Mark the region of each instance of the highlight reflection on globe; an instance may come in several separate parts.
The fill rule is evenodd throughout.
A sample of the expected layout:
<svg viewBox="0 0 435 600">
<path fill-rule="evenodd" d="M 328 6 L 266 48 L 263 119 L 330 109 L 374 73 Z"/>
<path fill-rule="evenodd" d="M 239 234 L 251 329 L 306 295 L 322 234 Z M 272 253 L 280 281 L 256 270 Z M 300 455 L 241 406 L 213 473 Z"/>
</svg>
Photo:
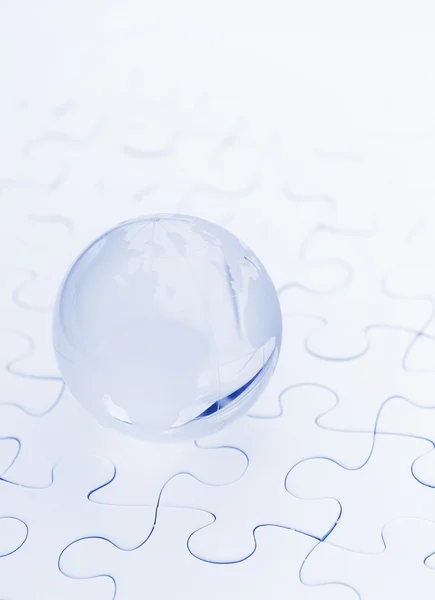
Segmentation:
<svg viewBox="0 0 435 600">
<path fill-rule="evenodd" d="M 249 409 L 266 385 L 275 367 L 281 343 L 281 312 L 275 289 L 264 267 L 252 251 L 230 232 L 217 225 L 195 217 L 162 213 L 122 223 L 99 238 L 85 250 L 70 269 L 59 291 L 53 322 L 53 341 L 59 367 L 68 386 L 77 400 L 103 424 L 135 437 L 156 440 L 195 439 L 216 431 Z"/>
</svg>

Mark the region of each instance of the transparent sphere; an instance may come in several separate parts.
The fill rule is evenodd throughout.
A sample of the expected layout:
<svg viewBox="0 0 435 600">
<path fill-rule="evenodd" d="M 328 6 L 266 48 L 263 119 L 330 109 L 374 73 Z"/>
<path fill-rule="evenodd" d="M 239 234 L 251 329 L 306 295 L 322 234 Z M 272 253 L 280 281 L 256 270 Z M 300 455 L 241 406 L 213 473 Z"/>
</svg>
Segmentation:
<svg viewBox="0 0 435 600">
<path fill-rule="evenodd" d="M 265 269 L 253 252 L 231 233 L 216 224 L 185 215 L 160 214 L 125 222 L 104 234 L 85 250 L 67 273 L 58 294 L 53 322 L 53 342 L 60 371 L 75 398 L 103 424 L 138 438 L 157 440 L 194 439 L 215 432 L 249 409 L 266 385 L 275 367 L 280 350 L 282 327 L 280 307 L 275 289 Z"/>
</svg>

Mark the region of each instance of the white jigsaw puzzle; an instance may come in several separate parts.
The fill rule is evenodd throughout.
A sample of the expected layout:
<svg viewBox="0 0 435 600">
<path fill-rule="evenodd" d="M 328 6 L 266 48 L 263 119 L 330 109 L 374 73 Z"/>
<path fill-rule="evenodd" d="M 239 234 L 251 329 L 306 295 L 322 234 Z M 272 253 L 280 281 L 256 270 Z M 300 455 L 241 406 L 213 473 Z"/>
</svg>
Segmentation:
<svg viewBox="0 0 435 600">
<path fill-rule="evenodd" d="M 371 39 L 368 21 L 359 18 L 362 38 L 340 39 L 348 14 L 314 4 L 305 14 L 317 34 L 305 35 L 304 11 L 294 11 L 291 19 L 257 7 L 221 6 L 206 17 L 200 3 L 194 7 L 112 0 L 92 12 L 83 0 L 59 7 L 51 0 L 34 5 L 27 0 L 6 6 L 0 20 L 1 141 L 0 148 L 0 597 L 10 600 L 135 600 L 140 597 L 200 599 L 295 598 L 307 600 L 431 599 L 435 581 L 435 326 L 433 172 L 434 147 L 433 36 L 427 44 Z M 121 221 L 161 212 L 184 212 L 222 224 L 248 244 L 265 264 L 279 293 L 283 317 L 283 343 L 277 368 L 265 392 L 247 415 L 217 434 L 188 444 L 162 445 L 138 441 L 101 427 L 73 398 L 59 375 L 51 340 L 52 311 L 59 285 L 72 262 L 94 238 Z M 382 26 L 383 2 L 370 21 Z"/>
</svg>

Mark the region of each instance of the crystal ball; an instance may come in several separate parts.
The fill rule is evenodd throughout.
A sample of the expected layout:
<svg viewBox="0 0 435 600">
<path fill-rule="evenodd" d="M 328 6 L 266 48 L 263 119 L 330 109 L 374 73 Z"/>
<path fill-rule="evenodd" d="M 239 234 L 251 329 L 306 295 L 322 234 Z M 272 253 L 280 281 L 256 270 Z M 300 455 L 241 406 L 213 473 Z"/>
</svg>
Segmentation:
<svg viewBox="0 0 435 600">
<path fill-rule="evenodd" d="M 273 284 L 265 268 L 255 254 L 237 237 L 217 224 L 195 217 L 178 214 L 159 214 L 124 222 L 105 233 L 86 248 L 66 274 L 57 296 L 53 325 L 53 344 L 59 369 L 72 394 L 101 424 L 137 438 L 165 441 L 192 440 L 215 432 L 248 410 L 266 386 L 275 368 L 281 346 L 282 322 L 279 301 Z"/>
</svg>

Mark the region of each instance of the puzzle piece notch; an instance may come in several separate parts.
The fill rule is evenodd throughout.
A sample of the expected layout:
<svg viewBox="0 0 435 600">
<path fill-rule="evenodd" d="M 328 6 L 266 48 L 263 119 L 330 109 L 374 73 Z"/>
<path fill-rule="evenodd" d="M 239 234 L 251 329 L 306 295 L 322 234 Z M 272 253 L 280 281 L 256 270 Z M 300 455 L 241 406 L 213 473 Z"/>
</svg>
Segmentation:
<svg viewBox="0 0 435 600">
<path fill-rule="evenodd" d="M 382 529 L 385 524 L 398 517 L 407 516 L 435 521 L 434 490 L 421 484 L 412 474 L 411 470 L 414 462 L 434 447 L 428 440 L 385 434 L 376 434 L 373 452 L 367 462 L 359 469 L 349 470 L 334 462 L 323 458 L 312 458 L 298 464 L 290 471 L 287 483 L 290 492 L 301 498 L 316 499 L 325 498 L 329 504 L 331 498 L 335 498 L 341 507 L 341 513 L 336 525 L 326 539 L 330 543 L 355 552 L 379 552 L 383 550 Z"/>
<path fill-rule="evenodd" d="M 294 596 L 301 600 L 349 600 L 355 598 L 354 593 L 342 586 L 327 586 L 315 589 L 303 586 L 299 578 L 299 570 L 304 558 L 314 545 L 315 541 L 294 531 L 273 527 L 257 528 L 256 535 L 258 545 L 254 554 L 246 560 L 235 564 L 218 565 L 197 560 L 186 548 L 187 539 L 192 532 L 208 526 L 211 520 L 211 516 L 198 511 L 170 509 L 159 508 L 156 530 L 145 544 L 133 552 L 123 553 L 103 540 L 88 539 L 76 542 L 61 555 L 60 568 L 69 577 L 89 579 L 104 574 L 110 574 L 116 582 L 117 598 L 125 600 L 135 597 L 137 590 L 146 587 L 151 595 L 167 598 L 175 595 L 181 599 L 198 600 L 205 597 L 239 599 L 243 589 L 243 597 L 260 598 L 272 596 L 278 599 Z M 162 578 L 161 573 L 162 560 L 168 566 L 167 576 Z"/>
<path fill-rule="evenodd" d="M 435 523 L 406 517 L 392 521 L 385 526 L 382 533 L 386 548 L 378 553 L 362 554 L 348 551 L 325 542 L 318 545 L 304 564 L 301 574 L 302 581 L 308 585 L 318 585 L 340 581 L 354 588 L 361 598 L 369 600 L 391 598 L 407 600 L 415 596 L 423 600 L 432 598 L 435 579 L 431 556 L 435 551 Z"/>
<path fill-rule="evenodd" d="M 252 552 L 254 547 L 253 531 L 258 524 L 271 524 L 294 529 L 321 538 L 333 527 L 339 515 L 337 503 L 333 500 L 320 507 L 320 503 L 301 501 L 286 490 L 286 475 L 293 465 L 312 456 L 328 456 L 335 460 L 357 467 L 364 463 L 370 453 L 372 445 L 372 435 L 329 431 L 316 426 L 316 417 L 335 405 L 337 397 L 329 390 L 308 384 L 286 390 L 281 396 L 283 414 L 275 418 L 255 418 L 243 417 L 221 432 L 202 440 L 201 447 L 216 448 L 223 446 L 237 447 L 247 455 L 249 462 L 246 472 L 235 482 L 226 486 L 207 486 L 187 475 L 176 475 L 163 489 L 161 506 L 181 506 L 207 510 L 216 516 L 216 520 L 212 525 L 192 536 L 188 547 L 198 558 L 219 562 L 242 560 Z M 107 494 L 112 494 L 117 488 L 116 480 L 111 488 L 107 488 Z"/>
</svg>

